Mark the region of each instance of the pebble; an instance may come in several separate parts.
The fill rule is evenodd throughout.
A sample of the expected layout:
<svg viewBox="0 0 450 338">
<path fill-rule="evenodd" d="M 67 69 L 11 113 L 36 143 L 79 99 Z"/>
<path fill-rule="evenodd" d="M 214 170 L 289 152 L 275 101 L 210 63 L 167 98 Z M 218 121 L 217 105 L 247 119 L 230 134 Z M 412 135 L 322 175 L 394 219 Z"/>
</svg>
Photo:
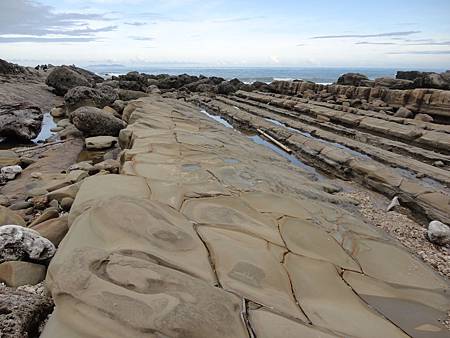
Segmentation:
<svg viewBox="0 0 450 338">
<path fill-rule="evenodd" d="M 443 223 L 439 221 L 433 221 L 429 223 L 427 234 L 428 239 L 433 243 L 437 245 L 444 246 L 450 244 L 450 227 Z"/>
</svg>

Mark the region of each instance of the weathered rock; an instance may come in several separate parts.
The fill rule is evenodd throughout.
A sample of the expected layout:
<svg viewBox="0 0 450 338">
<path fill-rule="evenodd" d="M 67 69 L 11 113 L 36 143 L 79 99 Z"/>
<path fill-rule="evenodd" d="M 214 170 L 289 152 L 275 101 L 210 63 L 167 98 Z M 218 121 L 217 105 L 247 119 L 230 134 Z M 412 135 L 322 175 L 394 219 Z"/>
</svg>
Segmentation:
<svg viewBox="0 0 450 338">
<path fill-rule="evenodd" d="M 125 101 L 135 100 L 140 98 L 143 97 L 148 96 L 148 94 L 144 92 L 139 91 L 127 90 L 123 89 L 119 89 L 117 90 L 116 90 L 120 100 Z"/>
<path fill-rule="evenodd" d="M 26 68 L 19 65 L 8 62 L 4 60 L 0 59 L 0 74 L 5 75 L 14 75 L 27 73 L 27 69 Z"/>
<path fill-rule="evenodd" d="M 74 199 L 69 197 L 66 197 L 61 200 L 61 208 L 66 211 L 70 211 L 70 209 L 74 201 Z"/>
<path fill-rule="evenodd" d="M 47 85 L 54 88 L 56 94 L 62 96 L 66 94 L 70 89 L 79 86 L 84 86 L 89 87 L 93 85 L 90 82 L 86 77 L 72 69 L 66 66 L 59 67 L 55 67 L 48 76 L 46 82 Z"/>
<path fill-rule="evenodd" d="M 87 136 L 118 136 L 121 129 L 125 128 L 126 125 L 125 122 L 97 108 L 91 107 L 81 107 L 74 111 L 71 115 L 73 123 L 77 129 L 83 132 Z"/>
<path fill-rule="evenodd" d="M 79 138 L 83 137 L 83 133 L 73 125 L 69 125 L 69 126 L 65 128 L 60 132 L 59 133 L 59 137 L 64 140 L 65 139 L 75 138 Z"/>
<path fill-rule="evenodd" d="M 63 198 L 67 197 L 74 198 L 75 198 L 78 192 L 80 185 L 80 183 L 77 183 L 70 185 L 51 192 L 47 194 L 48 199 L 51 200 L 56 200 L 59 202 L 61 202 Z"/>
<path fill-rule="evenodd" d="M 16 225 L 4 225 L 0 227 L 0 262 L 21 260 L 22 261 L 44 261 L 52 257 L 55 253 L 55 246 L 50 241 L 43 237 L 37 232 L 31 229 Z"/>
<path fill-rule="evenodd" d="M 113 88 L 108 86 L 102 86 L 98 88 L 92 88 L 84 86 L 79 86 L 71 89 L 65 94 L 64 99 L 66 107 L 70 113 L 71 112 L 79 108 L 84 106 L 88 106 L 100 108 L 113 104 L 118 98 L 117 94 Z"/>
<path fill-rule="evenodd" d="M 4 283 L 10 287 L 16 287 L 26 285 L 35 285 L 39 283 L 45 279 L 46 271 L 46 267 L 43 265 L 28 262 L 14 261 L 8 261 L 0 264 L 0 282 Z"/>
<path fill-rule="evenodd" d="M 6 166 L 1 168 L 0 170 L 0 174 L 3 175 L 6 179 L 11 180 L 16 179 L 14 178 L 22 172 L 22 168 L 18 165 L 13 165 L 15 166 Z"/>
<path fill-rule="evenodd" d="M 46 318 L 53 308 L 53 303 L 50 297 L 44 294 L 33 293 L 4 287 L 0 287 L 0 331 L 2 338 L 31 338 L 39 336 L 39 326 Z"/>
<path fill-rule="evenodd" d="M 81 181 L 90 175 L 89 174 L 87 171 L 83 170 L 72 170 L 67 174 L 67 178 L 70 183 L 76 183 Z"/>
<path fill-rule="evenodd" d="M 381 78 L 378 78 L 374 80 L 374 86 L 378 86 L 385 87 L 392 89 L 409 89 L 414 88 L 414 86 L 413 81 L 406 80 L 402 79 L 396 79 L 385 77 Z"/>
<path fill-rule="evenodd" d="M 85 144 L 87 149 L 97 150 L 102 149 L 107 149 L 112 147 L 116 145 L 118 141 L 117 137 L 107 136 L 97 136 L 95 137 L 86 138 L 85 140 Z"/>
<path fill-rule="evenodd" d="M 20 210 L 27 209 L 33 206 L 33 203 L 30 201 L 19 201 L 14 203 L 8 208 L 11 210 Z"/>
<path fill-rule="evenodd" d="M 400 107 L 394 115 L 396 117 L 408 118 L 412 118 L 413 114 L 410 110 L 404 107 Z"/>
<path fill-rule="evenodd" d="M 126 105 L 126 102 L 121 100 L 115 100 L 111 107 L 121 115 Z"/>
<path fill-rule="evenodd" d="M 100 171 L 105 170 L 112 173 L 118 173 L 119 171 L 120 166 L 120 162 L 117 160 L 112 159 L 108 159 L 108 160 L 103 161 L 94 165 L 94 169 L 97 171 Z"/>
<path fill-rule="evenodd" d="M 51 219 L 38 224 L 31 228 L 36 231 L 43 237 L 47 239 L 53 243 L 56 248 L 65 236 L 68 231 L 68 215 L 57 218 Z M 63 199 L 70 199 L 72 198 L 66 197 Z"/>
<path fill-rule="evenodd" d="M 13 151 L 9 150 L 0 150 L 0 167 L 18 165 L 16 164 L 20 163 L 20 159 L 18 155 Z"/>
<path fill-rule="evenodd" d="M 92 161 L 84 161 L 73 164 L 68 169 L 69 172 L 75 170 L 82 170 L 87 171 L 89 172 L 93 170 L 94 168 L 92 164 Z"/>
<path fill-rule="evenodd" d="M 52 111 L 51 109 L 50 114 L 54 117 L 61 118 L 59 117 L 64 117 L 65 115 L 65 110 L 63 108 L 59 107 L 54 107 L 56 108 L 52 108 Z"/>
<path fill-rule="evenodd" d="M 102 110 L 107 113 L 112 115 L 120 119 L 121 118 L 121 114 L 120 114 L 113 108 L 109 106 L 104 106 Z"/>
<path fill-rule="evenodd" d="M 417 114 L 414 118 L 414 120 L 425 122 L 432 122 L 434 121 L 433 117 L 429 116 L 431 115 L 425 114 Z"/>
<path fill-rule="evenodd" d="M 443 223 L 439 221 L 433 221 L 429 223 L 427 234 L 430 241 L 435 244 L 442 246 L 450 244 L 450 227 Z"/>
<path fill-rule="evenodd" d="M 25 222 L 21 216 L 7 208 L 2 206 L 0 206 L 0 226 L 5 225 L 11 224 L 15 224 L 23 226 L 25 226 Z"/>
<path fill-rule="evenodd" d="M 41 129 L 43 118 L 43 114 L 40 108 L 26 103 L 20 103 L 22 104 L 8 105 L 0 105 L 0 137 L 14 138 L 16 139 L 29 141 L 37 137 Z"/>
<path fill-rule="evenodd" d="M 57 209 L 51 207 L 47 209 L 46 209 L 41 215 L 30 224 L 30 227 L 32 227 L 36 225 L 51 219 L 54 219 L 59 217 L 59 214 Z"/>
<path fill-rule="evenodd" d="M 347 73 L 340 76 L 337 81 L 337 84 L 342 85 L 347 85 L 358 86 L 360 85 L 362 81 L 369 80 L 368 77 L 362 74 L 358 73 Z"/>
</svg>

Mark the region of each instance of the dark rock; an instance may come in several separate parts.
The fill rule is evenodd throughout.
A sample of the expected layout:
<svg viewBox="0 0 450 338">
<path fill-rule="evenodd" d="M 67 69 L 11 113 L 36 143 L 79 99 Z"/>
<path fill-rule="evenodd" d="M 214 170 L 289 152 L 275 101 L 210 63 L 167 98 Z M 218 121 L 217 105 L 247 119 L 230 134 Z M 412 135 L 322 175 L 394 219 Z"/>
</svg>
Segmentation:
<svg viewBox="0 0 450 338">
<path fill-rule="evenodd" d="M 15 75 L 20 74 L 27 73 L 27 69 L 24 67 L 20 66 L 16 64 L 10 63 L 4 60 L 0 59 L 0 74 L 5 75 Z"/>
<path fill-rule="evenodd" d="M 121 100 L 117 100 L 111 105 L 111 109 L 112 108 L 120 114 L 122 114 L 124 109 L 126 105 L 126 102 Z"/>
<path fill-rule="evenodd" d="M 121 89 L 117 89 L 116 91 L 118 95 L 120 100 L 125 101 L 135 100 L 142 97 L 148 96 L 148 94 L 144 92 L 138 91 L 129 90 Z"/>
<path fill-rule="evenodd" d="M 117 118 L 112 115 L 94 107 L 81 107 L 74 111 L 71 115 L 72 121 L 75 126 L 78 130 L 82 131 L 84 135 L 89 136 L 118 136 L 121 129 L 125 128 L 126 125 L 125 122 Z"/>
<path fill-rule="evenodd" d="M 46 83 L 49 86 L 54 88 L 54 92 L 58 95 L 64 96 L 70 89 L 75 87 L 82 86 L 90 87 L 93 85 L 91 83 L 85 76 L 66 66 L 60 66 L 62 67 L 57 67 L 51 71 L 47 78 Z"/>
<path fill-rule="evenodd" d="M 414 82 L 414 86 L 417 88 L 430 88 L 446 90 L 450 90 L 450 82 L 446 77 L 441 74 L 433 73 L 431 73 L 424 76 L 425 77 L 417 78 Z"/>
<path fill-rule="evenodd" d="M 43 118 L 43 114 L 40 108 L 26 103 L 20 103 L 22 104 L 8 105 L 0 105 L 0 136 L 10 138 L 29 141 L 37 137 L 41 129 Z"/>
<path fill-rule="evenodd" d="M 73 65 L 72 66 L 68 66 L 70 69 L 85 77 L 92 85 L 97 83 L 101 83 L 104 82 L 104 79 L 100 76 L 92 72 L 82 68 L 77 67 Z"/>
<path fill-rule="evenodd" d="M 266 83 L 258 81 L 256 81 L 252 83 L 251 86 L 254 90 L 265 92 L 270 92 L 271 90 L 271 86 Z M 246 89 L 242 88 L 240 89 L 244 90 Z"/>
<path fill-rule="evenodd" d="M 82 106 L 90 106 L 100 108 L 111 105 L 118 99 L 118 95 L 112 87 L 104 85 L 98 88 L 94 88 L 82 86 L 75 87 L 69 90 L 64 97 L 65 103 L 67 108 L 69 112 L 71 112 Z"/>
<path fill-rule="evenodd" d="M 369 80 L 366 75 L 365 75 L 358 73 L 346 73 L 339 77 L 337 81 L 337 84 L 343 85 L 347 85 L 358 86 L 360 85 L 362 81 L 366 81 Z"/>
<path fill-rule="evenodd" d="M 119 83 L 119 88 L 127 90 L 142 91 L 144 91 L 143 85 L 140 83 L 136 81 L 132 81 L 120 80 Z"/>
<path fill-rule="evenodd" d="M 53 308 L 53 303 L 51 299 L 48 295 L 28 292 L 20 290 L 16 290 L 11 288 L 1 287 L 0 292 L 0 332 L 2 338 L 30 338 L 39 336 L 39 326 L 47 317 Z"/>
</svg>

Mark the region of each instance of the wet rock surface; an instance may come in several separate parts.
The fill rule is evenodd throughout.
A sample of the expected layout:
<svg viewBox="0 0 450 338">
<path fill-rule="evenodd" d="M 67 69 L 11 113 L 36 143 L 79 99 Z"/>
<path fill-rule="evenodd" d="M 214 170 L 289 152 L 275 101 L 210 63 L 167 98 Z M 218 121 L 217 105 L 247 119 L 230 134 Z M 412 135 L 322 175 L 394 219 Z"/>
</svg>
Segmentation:
<svg viewBox="0 0 450 338">
<path fill-rule="evenodd" d="M 120 175 L 103 175 L 87 177 L 77 190 L 68 218 L 70 229 L 50 264 L 46 281 L 57 306 L 41 337 L 157 337 L 296 337 L 300 335 L 319 337 L 448 337 L 448 331 L 442 324 L 450 307 L 447 281 L 380 230 L 365 222 L 346 197 L 328 193 L 330 184 L 269 150 L 256 144 L 239 132 L 218 124 L 193 106 L 180 100 L 153 96 L 143 98 L 126 108 L 128 127 L 120 132 L 119 141 L 124 150 L 121 157 Z M 348 161 L 348 154 L 315 148 L 341 164 Z M 234 120 L 244 115 L 235 108 Z M 413 305 L 416 315 L 405 316 Z M 388 182 L 397 182 L 395 177 L 387 175 Z M 81 307 L 88 317 L 77 312 Z M 386 176 L 381 172 L 372 179 Z"/>
</svg>

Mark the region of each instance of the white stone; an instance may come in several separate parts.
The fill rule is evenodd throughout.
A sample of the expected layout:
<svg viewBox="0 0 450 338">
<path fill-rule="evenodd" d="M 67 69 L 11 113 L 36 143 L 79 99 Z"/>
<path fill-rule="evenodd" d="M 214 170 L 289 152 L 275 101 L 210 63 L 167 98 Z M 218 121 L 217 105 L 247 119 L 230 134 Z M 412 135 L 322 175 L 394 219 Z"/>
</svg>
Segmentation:
<svg viewBox="0 0 450 338">
<path fill-rule="evenodd" d="M 389 206 L 388 206 L 386 211 L 388 212 L 394 209 L 395 207 L 400 206 L 399 198 L 396 195 L 391 202 Z"/>
<path fill-rule="evenodd" d="M 15 166 L 8 166 L 1 168 L 1 173 L 6 179 L 11 180 L 15 179 L 16 176 L 22 172 L 22 168 L 18 165 L 13 165 Z"/>
<path fill-rule="evenodd" d="M 439 221 L 433 221 L 429 223 L 427 235 L 430 241 L 435 244 L 443 246 L 449 244 L 450 244 L 450 227 L 443 223 Z"/>
<path fill-rule="evenodd" d="M 42 236 L 35 230 L 17 225 L 5 225 L 0 227 L 0 263 L 6 261 L 28 260 L 41 261 L 46 260 L 54 256 L 56 249 L 52 242 Z"/>
</svg>

